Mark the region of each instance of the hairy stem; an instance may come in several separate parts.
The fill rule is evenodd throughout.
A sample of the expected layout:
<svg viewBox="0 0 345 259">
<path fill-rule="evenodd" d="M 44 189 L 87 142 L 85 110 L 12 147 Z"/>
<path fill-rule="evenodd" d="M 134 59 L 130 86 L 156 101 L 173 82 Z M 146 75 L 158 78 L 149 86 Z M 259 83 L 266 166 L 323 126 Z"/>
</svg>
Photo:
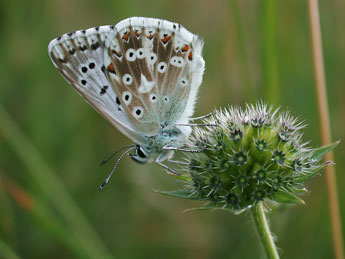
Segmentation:
<svg viewBox="0 0 345 259">
<path fill-rule="evenodd" d="M 268 259 L 279 259 L 279 256 L 271 233 L 268 224 L 264 210 L 263 204 L 264 203 L 260 202 L 251 208 L 252 215 L 255 223 L 255 225 L 257 230 Z"/>
</svg>

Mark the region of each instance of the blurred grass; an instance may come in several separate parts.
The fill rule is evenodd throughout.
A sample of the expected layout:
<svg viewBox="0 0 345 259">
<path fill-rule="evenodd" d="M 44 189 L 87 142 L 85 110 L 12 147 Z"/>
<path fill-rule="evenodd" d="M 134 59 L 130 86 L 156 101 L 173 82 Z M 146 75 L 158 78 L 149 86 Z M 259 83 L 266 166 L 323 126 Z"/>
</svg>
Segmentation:
<svg viewBox="0 0 345 259">
<path fill-rule="evenodd" d="M 247 102 L 255 102 L 255 91 L 249 69 L 250 69 L 248 56 L 247 43 L 245 39 L 245 35 L 243 27 L 242 17 L 239 8 L 239 3 L 233 0 L 229 0 L 229 7 L 230 13 L 234 20 L 236 26 L 234 26 L 234 33 L 237 39 L 237 45 L 239 49 L 238 59 L 240 62 L 240 67 L 239 71 L 241 71 L 241 82 L 242 82 L 241 86 L 243 90 L 243 99 Z"/>
<path fill-rule="evenodd" d="M 0 238 L 0 255 L 2 258 L 11 259 L 20 259 L 20 258 L 10 246 L 2 240 Z"/>
<path fill-rule="evenodd" d="M 0 130 L 1 134 L 18 156 L 20 160 L 24 163 L 32 177 L 37 183 L 45 198 L 54 205 L 68 225 L 69 231 L 67 232 L 62 230 L 62 227 L 57 225 L 58 221 L 45 206 L 41 206 L 36 202 L 34 208 L 29 208 L 33 213 L 40 218 L 42 224 L 54 229 L 55 235 L 62 235 L 62 239 L 73 247 L 69 234 L 72 234 L 75 239 L 75 246 L 79 246 L 80 251 L 85 251 L 82 257 L 97 258 L 111 258 L 104 245 L 78 206 L 68 192 L 65 187 L 56 176 L 37 150 L 21 131 L 7 112 L 0 105 Z M 26 204 L 25 207 L 32 206 L 31 204 Z M 30 201 L 25 202 L 30 203 Z"/>
<path fill-rule="evenodd" d="M 12 181 L 13 180 L 6 179 L 6 186 L 7 191 L 19 207 L 21 207 L 29 216 L 33 217 L 40 226 L 49 234 L 68 248 L 69 248 L 71 252 L 75 254 L 75 257 L 82 258 L 87 258 L 88 256 L 85 250 L 82 245 L 78 245 L 74 237 L 70 235 L 70 230 L 64 226 L 59 218 L 53 212 L 50 208 L 49 204 L 46 203 L 41 199 L 30 194 L 25 190 L 17 184 Z"/>
<path fill-rule="evenodd" d="M 280 103 L 278 81 L 278 74 L 277 51 L 276 45 L 277 43 L 276 37 L 277 35 L 277 1 L 273 0 L 264 0 L 262 10 L 262 24 L 263 46 L 263 68 L 264 66 L 263 75 L 264 78 L 263 81 L 264 86 L 263 90 L 265 98 L 265 101 L 273 105 L 277 105 Z"/>
<path fill-rule="evenodd" d="M 122 19 L 135 15 L 163 18 L 179 22 L 191 31 L 200 35 L 205 41 L 204 53 L 206 69 L 196 108 L 196 115 L 207 114 L 212 108 L 262 99 L 291 110 L 294 115 L 298 115 L 310 125 L 305 132 L 305 139 L 316 145 L 320 144 L 310 51 L 310 44 L 306 5 L 305 1 L 276 1 L 202 0 L 132 1 L 86 0 L 32 1 L 0 1 L 0 105 L 7 111 L 0 122 L 0 127 L 9 139 L 0 133 L 0 168 L 4 181 L 10 181 L 30 197 L 35 205 L 35 212 L 24 209 L 5 187 L 5 199 L 1 198 L 0 233 L 2 243 L 17 254 L 26 258 L 74 258 L 99 254 L 115 258 L 174 258 L 256 258 L 259 247 L 246 215 L 234 216 L 224 212 L 208 213 L 181 213 L 185 208 L 196 207 L 194 203 L 183 202 L 155 194 L 151 189 L 170 190 L 180 186 L 154 165 L 141 166 L 125 159 L 121 161 L 118 172 L 104 191 L 100 192 L 97 187 L 105 178 L 112 165 L 97 168 L 97 164 L 114 150 L 130 142 L 85 103 L 79 95 L 65 82 L 52 65 L 47 54 L 47 45 L 51 39 L 66 32 L 104 24 L 114 24 Z M 272 230 L 278 237 L 285 258 L 332 258 L 332 247 L 323 177 L 318 177 L 310 183 L 311 195 L 306 197 L 306 206 L 277 208 L 271 216 Z M 341 12 L 345 7 L 344 1 L 338 0 L 330 1 L 320 0 L 321 20 L 331 119 L 334 139 L 345 139 L 345 98 L 344 94 L 345 42 L 343 35 L 345 19 Z M 345 169 L 345 152 L 342 142 L 334 152 L 339 172 Z M 344 215 L 344 189 L 340 188 L 340 201 Z M 339 174 L 339 184 L 345 181 L 345 174 Z"/>
</svg>

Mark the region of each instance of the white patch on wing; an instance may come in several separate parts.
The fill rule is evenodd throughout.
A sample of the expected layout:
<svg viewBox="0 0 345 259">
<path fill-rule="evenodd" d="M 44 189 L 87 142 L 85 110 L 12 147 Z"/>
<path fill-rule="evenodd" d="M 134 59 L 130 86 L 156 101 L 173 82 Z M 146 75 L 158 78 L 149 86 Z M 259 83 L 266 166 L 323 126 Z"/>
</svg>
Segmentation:
<svg viewBox="0 0 345 259">
<path fill-rule="evenodd" d="M 141 75 L 141 84 L 139 88 L 138 87 L 138 92 L 141 93 L 146 93 L 150 92 L 153 87 L 155 83 L 152 81 L 148 81 L 144 75 L 142 73 Z"/>
<path fill-rule="evenodd" d="M 170 63 L 172 65 L 178 67 L 183 67 L 184 65 L 184 59 L 181 57 L 175 56 L 171 58 Z"/>
</svg>

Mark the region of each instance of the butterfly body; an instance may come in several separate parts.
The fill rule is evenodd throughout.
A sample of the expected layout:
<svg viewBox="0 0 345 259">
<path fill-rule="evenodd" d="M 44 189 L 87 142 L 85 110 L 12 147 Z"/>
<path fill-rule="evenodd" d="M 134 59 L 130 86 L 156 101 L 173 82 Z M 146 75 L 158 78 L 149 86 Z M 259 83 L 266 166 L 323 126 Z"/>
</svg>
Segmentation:
<svg viewBox="0 0 345 259">
<path fill-rule="evenodd" d="M 102 115 L 111 122 L 114 126 L 138 145 L 136 152 L 131 158 L 140 163 L 145 163 L 154 161 L 161 162 L 172 157 L 173 153 L 172 148 L 182 147 L 191 132 L 191 127 L 179 125 L 187 124 L 194 111 L 194 105 L 198 89 L 201 83 L 204 70 L 204 61 L 201 55 L 202 41 L 179 24 L 159 19 L 139 17 L 133 17 L 122 21 L 114 26 L 102 26 L 65 34 L 51 41 L 48 48 L 49 54 L 54 64 L 66 80 Z"/>
<path fill-rule="evenodd" d="M 183 146 L 185 142 L 189 135 L 184 133 L 176 127 L 171 129 L 162 129 L 156 136 L 147 137 L 146 144 L 139 146 L 139 151 L 140 149 L 145 156 L 139 156 L 139 158 L 132 156 L 133 160 L 137 162 L 142 163 L 152 162 L 154 157 L 157 161 L 161 162 L 167 159 L 172 157 L 173 153 L 171 150 L 164 150 L 164 147 L 178 148 Z"/>
</svg>

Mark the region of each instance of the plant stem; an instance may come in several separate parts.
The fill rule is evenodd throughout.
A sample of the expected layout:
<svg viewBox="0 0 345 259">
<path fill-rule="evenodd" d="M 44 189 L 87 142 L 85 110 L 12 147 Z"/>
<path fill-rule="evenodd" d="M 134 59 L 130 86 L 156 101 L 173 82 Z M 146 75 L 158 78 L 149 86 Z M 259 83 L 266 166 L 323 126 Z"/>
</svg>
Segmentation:
<svg viewBox="0 0 345 259">
<path fill-rule="evenodd" d="M 252 215 L 255 223 L 255 225 L 266 253 L 268 259 L 279 259 L 279 257 L 273 238 L 269 228 L 268 224 L 264 210 L 263 204 L 261 201 L 251 208 Z"/>
<path fill-rule="evenodd" d="M 317 95 L 320 121 L 320 127 L 322 143 L 323 145 L 327 145 L 331 143 L 331 128 L 328 107 L 326 86 L 325 73 L 323 59 L 321 35 L 318 0 L 308 0 L 309 21 L 310 27 L 313 62 L 315 82 L 315 86 Z M 343 259 L 344 255 L 343 238 L 340 212 L 338 199 L 336 178 L 334 165 L 331 165 L 326 168 L 326 174 L 330 214 L 331 218 L 334 251 L 336 259 Z M 334 161 L 332 150 L 325 155 L 325 159 L 328 160 Z"/>
</svg>

